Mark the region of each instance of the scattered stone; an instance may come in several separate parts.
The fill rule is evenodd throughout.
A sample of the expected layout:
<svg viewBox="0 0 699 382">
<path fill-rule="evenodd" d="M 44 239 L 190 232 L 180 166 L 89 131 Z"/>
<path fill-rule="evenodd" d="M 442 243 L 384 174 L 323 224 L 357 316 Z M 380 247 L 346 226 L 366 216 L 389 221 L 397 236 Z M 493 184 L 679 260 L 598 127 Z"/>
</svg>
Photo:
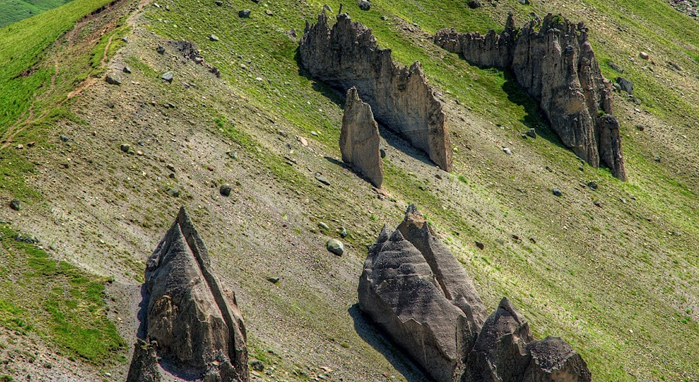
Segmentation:
<svg viewBox="0 0 699 382">
<path fill-rule="evenodd" d="M 105 77 L 105 79 L 108 84 L 115 85 L 121 85 L 121 80 L 116 74 L 112 73 L 108 73 Z"/>
<path fill-rule="evenodd" d="M 238 159 L 238 156 L 236 152 L 234 151 L 229 151 L 226 153 L 229 157 L 230 158 L 236 160 Z"/>
<path fill-rule="evenodd" d="M 242 18 L 249 18 L 251 13 L 251 11 L 249 10 L 240 10 L 238 13 L 239 17 Z"/>
<path fill-rule="evenodd" d="M 265 14 L 269 16 L 273 16 L 273 12 L 271 10 L 267 9 L 265 9 Z"/>
<path fill-rule="evenodd" d="M 326 231 L 329 230 L 329 226 L 325 223 L 323 222 L 319 222 L 318 225 L 320 228 Z"/>
<path fill-rule="evenodd" d="M 518 0 L 519 3 L 523 5 L 529 5 L 531 4 L 529 0 Z"/>
<path fill-rule="evenodd" d="M 484 244 L 482 242 L 476 241 L 475 240 L 475 244 L 478 249 L 483 250 L 484 250 Z"/>
<path fill-rule="evenodd" d="M 59 137 L 61 141 L 66 142 L 70 141 L 69 140 L 69 137 L 68 137 L 64 135 L 60 135 L 60 137 Z"/>
<path fill-rule="evenodd" d="M 365 0 L 358 0 L 358 5 L 361 10 L 365 11 L 369 11 L 371 7 L 371 3 L 369 1 Z"/>
<path fill-rule="evenodd" d="M 219 0 L 216 0 L 215 3 L 215 5 L 219 6 L 219 7 L 223 5 L 223 1 Z"/>
<path fill-rule="evenodd" d="M 343 161 L 354 166 L 377 188 L 381 187 L 383 180 L 383 167 L 380 150 L 380 139 L 378 125 L 374 119 L 371 107 L 360 99 L 356 88 L 352 87 L 347 92 L 339 143 Z"/>
<path fill-rule="evenodd" d="M 339 227 L 338 230 L 341 237 L 344 238 L 348 236 L 348 231 L 343 227 Z"/>
<path fill-rule="evenodd" d="M 481 5 L 480 1 L 476 0 L 472 0 L 467 2 L 468 7 L 472 9 L 476 9 L 481 7 Z"/>
<path fill-rule="evenodd" d="M 131 149 L 130 145 L 123 143 L 125 144 L 121 144 L 120 147 L 121 151 L 126 152 L 124 153 L 129 153 Z"/>
<path fill-rule="evenodd" d="M 234 291 L 224 290 L 218 278 L 213 274 L 207 249 L 183 206 L 174 223 L 147 262 L 144 288 L 143 333 L 140 332 L 126 382 L 156 382 L 184 380 L 177 377 L 185 374 L 188 380 L 249 382 L 248 361 L 245 325 L 236 301 Z"/>
<path fill-rule="evenodd" d="M 223 184 L 222 186 L 221 184 L 219 191 L 221 195 L 227 197 L 231 195 L 232 190 L 231 186 L 227 184 Z"/>
<path fill-rule="evenodd" d="M 264 365 L 261 361 L 257 360 L 254 360 L 250 362 L 250 366 L 254 369 L 253 370 L 260 372 L 264 371 Z"/>
<path fill-rule="evenodd" d="M 171 187 L 169 187 L 166 192 L 171 196 L 175 197 L 179 197 L 180 196 L 180 192 L 178 189 Z"/>
<path fill-rule="evenodd" d="M 559 15 L 548 14 L 542 21 L 531 20 L 521 28 L 517 28 L 511 13 L 503 31 L 499 34 L 492 30 L 485 35 L 477 33 L 458 33 L 453 29 L 442 29 L 435 34 L 434 43 L 449 51 L 460 54 L 473 65 L 511 69 L 517 81 L 528 94 L 538 101 L 552 128 L 567 147 L 595 168 L 604 162 L 611 170 L 613 175 L 624 181 L 626 177 L 619 130 L 614 128 L 614 124 L 602 117 L 613 118 L 611 85 L 602 75 L 587 35 L 588 29 L 582 23 L 575 24 Z M 603 133 L 607 135 L 604 141 L 596 139 Z"/>
<path fill-rule="evenodd" d="M 616 71 L 620 73 L 622 73 L 624 72 L 624 68 L 617 64 L 613 61 L 610 61 L 609 64 L 610 67 Z"/>
<path fill-rule="evenodd" d="M 388 17 L 386 16 L 381 16 L 381 20 L 384 21 L 388 20 Z"/>
<path fill-rule="evenodd" d="M 338 256 L 342 256 L 344 252 L 344 245 L 339 241 L 335 239 L 329 239 L 326 243 L 326 247 L 328 251 Z"/>
<path fill-rule="evenodd" d="M 639 55 L 640 58 L 644 60 L 648 60 L 649 59 L 649 55 L 645 52 L 640 52 Z"/>
<path fill-rule="evenodd" d="M 646 130 L 645 129 L 645 127 L 644 126 L 639 124 L 640 125 L 636 125 L 637 130 L 642 131 Z"/>
<path fill-rule="evenodd" d="M 672 61 L 668 61 L 668 66 L 669 66 L 673 69 L 677 71 L 683 71 L 683 68 L 676 63 Z"/>
<path fill-rule="evenodd" d="M 212 41 L 219 41 L 219 39 L 216 35 L 212 34 L 211 33 L 208 37 L 209 40 Z"/>
<path fill-rule="evenodd" d="M 527 136 L 532 138 L 536 138 L 537 136 L 537 134 L 534 128 L 530 128 L 526 133 Z"/>
<path fill-rule="evenodd" d="M 125 67 L 122 69 L 124 73 L 130 74 L 131 73 L 132 73 L 131 69 L 127 66 L 123 66 Z"/>
<path fill-rule="evenodd" d="M 168 71 L 161 76 L 161 79 L 167 81 L 168 83 L 172 83 L 174 78 L 174 76 L 173 72 L 169 71 Z"/>
<path fill-rule="evenodd" d="M 318 173 L 315 174 L 315 179 L 319 181 L 321 183 L 327 186 L 328 186 L 331 184 L 322 174 Z"/>
<path fill-rule="evenodd" d="M 591 181 L 587 183 L 587 188 L 588 186 L 591 190 L 596 191 L 598 188 L 598 183 L 594 181 Z"/>
<path fill-rule="evenodd" d="M 661 162 L 661 157 L 657 156 L 654 158 L 655 162 Z"/>
<path fill-rule="evenodd" d="M 560 197 L 562 196 L 562 192 L 558 189 L 557 188 L 553 188 L 552 191 L 553 195 L 558 196 L 556 197 Z"/>
<path fill-rule="evenodd" d="M 617 77 L 615 82 L 619 85 L 620 89 L 626 92 L 630 95 L 634 94 L 633 93 L 633 82 L 625 78 L 621 77 Z"/>
<path fill-rule="evenodd" d="M 358 22 L 352 22 L 347 14 L 337 14 L 337 22 L 330 28 L 328 17 L 323 11 L 318 17 L 318 22 L 312 26 L 308 25 L 300 42 L 299 52 L 302 65 L 314 77 L 333 87 L 346 91 L 354 86 L 362 100 L 370 105 L 375 119 L 406 139 L 414 146 L 428 155 L 431 160 L 444 170 L 450 171 L 453 153 L 446 124 L 446 116 L 439 101 L 426 80 L 420 63 L 416 62 L 409 68 L 396 65 L 391 58 L 390 50 L 380 48 L 370 29 Z"/>
<path fill-rule="evenodd" d="M 504 147 L 503 150 L 503 152 L 509 155 L 513 154 L 512 153 L 510 149 L 506 147 Z"/>
<path fill-rule="evenodd" d="M 20 211 L 21 209 L 21 201 L 18 199 L 12 199 L 9 206 L 10 206 L 10 208 L 16 211 Z"/>
<path fill-rule="evenodd" d="M 267 281 L 272 282 L 270 283 L 276 284 L 278 283 L 280 279 L 277 277 L 267 277 Z"/>
<path fill-rule="evenodd" d="M 163 46 L 159 46 L 156 48 L 156 52 L 160 54 L 164 54 L 165 52 L 165 48 Z"/>
</svg>

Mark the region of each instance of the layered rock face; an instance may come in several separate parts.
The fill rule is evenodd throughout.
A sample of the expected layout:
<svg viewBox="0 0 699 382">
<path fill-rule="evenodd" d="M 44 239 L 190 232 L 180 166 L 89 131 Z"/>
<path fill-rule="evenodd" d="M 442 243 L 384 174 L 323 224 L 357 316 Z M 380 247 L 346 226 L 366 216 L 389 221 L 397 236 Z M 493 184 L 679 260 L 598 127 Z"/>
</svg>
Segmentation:
<svg viewBox="0 0 699 382">
<path fill-rule="evenodd" d="M 459 262 L 436 237 L 422 215 L 411 205 L 398 229 L 393 232 L 384 227 L 376 243 L 370 248 L 358 288 L 360 308 L 437 382 L 554 382 L 591 382 L 591 375 L 584 361 L 570 346 L 559 338 L 549 337 L 540 341 L 533 340 L 527 323 L 507 298 L 503 298 L 497 310 L 486 318 L 486 310 L 470 279 Z"/>
<path fill-rule="evenodd" d="M 194 380 L 208 382 L 231 381 L 248 382 L 246 338 L 244 323 L 233 293 L 225 293 L 217 278 L 212 274 L 207 250 L 191 222 L 184 208 L 181 208 L 176 220 L 148 261 L 146 270 L 145 299 L 143 303 L 146 307 L 142 333 L 144 337 L 136 344 L 127 382 Z"/>
<path fill-rule="evenodd" d="M 601 161 L 610 168 L 614 176 L 622 180 L 626 179 L 617 121 L 613 123 L 612 96 L 611 83 L 603 77 L 587 36 L 587 29 L 582 23 L 575 25 L 563 17 L 548 14 L 539 25 L 537 21 L 531 21 L 518 30 L 511 14 L 508 18 L 505 30 L 498 34 L 491 30 L 484 36 L 477 33 L 458 34 L 454 29 L 439 30 L 435 36 L 434 42 L 445 49 L 460 54 L 473 65 L 512 69 L 518 82 L 527 93 L 539 102 L 552 127 L 566 146 L 594 167 L 599 167 Z M 616 124 L 616 129 L 608 127 Z"/>
<path fill-rule="evenodd" d="M 362 173 L 375 186 L 380 188 L 383 181 L 383 167 L 380 152 L 380 140 L 378 126 L 373 117 L 371 106 L 361 101 L 355 87 L 351 87 L 347 93 L 339 143 L 343 161 L 352 165 Z"/>
<path fill-rule="evenodd" d="M 370 105 L 377 121 L 406 139 L 413 145 L 427 154 L 433 162 L 446 171 L 451 170 L 452 158 L 452 150 L 442 106 L 426 81 L 420 63 L 416 61 L 410 68 L 398 66 L 392 62 L 390 49 L 380 49 L 370 29 L 357 22 L 352 22 L 347 14 L 338 15 L 336 24 L 330 29 L 327 15 L 323 12 L 319 15 L 317 23 L 312 26 L 307 25 L 300 43 L 299 51 L 302 65 L 314 77 L 333 87 L 346 91 L 355 86 L 361 99 Z"/>
</svg>

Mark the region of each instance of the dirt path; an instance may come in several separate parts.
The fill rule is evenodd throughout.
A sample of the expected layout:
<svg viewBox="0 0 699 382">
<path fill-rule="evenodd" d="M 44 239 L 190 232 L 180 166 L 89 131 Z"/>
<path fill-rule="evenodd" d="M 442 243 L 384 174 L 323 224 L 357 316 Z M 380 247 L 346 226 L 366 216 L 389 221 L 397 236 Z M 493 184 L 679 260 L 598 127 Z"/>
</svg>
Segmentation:
<svg viewBox="0 0 699 382">
<path fill-rule="evenodd" d="M 56 81 L 62 67 L 59 58 L 60 51 L 53 54 L 54 66 L 54 72 L 51 78 L 49 89 L 38 96 L 36 96 L 29 108 L 16 122 L 5 131 L 0 139 L 0 151 L 10 146 L 13 142 L 14 137 L 28 126 L 46 117 L 53 108 L 48 106 L 39 116 L 35 116 L 35 108 L 38 102 L 49 99 L 56 94 Z M 83 40 L 78 38 L 83 30 L 94 20 L 104 12 L 108 12 L 127 2 L 126 0 L 116 0 L 93 12 L 79 20 L 73 28 L 65 34 L 63 38 L 68 42 L 67 47 L 62 52 L 68 51 L 77 45 L 84 42 Z M 76 96 L 91 85 L 96 82 L 96 78 L 89 75 L 87 79 L 83 81 L 67 94 L 66 97 L 57 102 L 55 107 L 60 107 L 68 100 Z M 105 47 L 98 71 L 108 66 L 108 53 L 112 43 L 114 35 L 111 35 Z M 113 21 L 108 23 L 102 31 L 98 40 L 111 31 L 118 25 Z M 140 0 L 138 8 L 139 11 L 149 2 L 145 0 Z M 57 43 L 50 49 L 56 51 Z"/>
</svg>

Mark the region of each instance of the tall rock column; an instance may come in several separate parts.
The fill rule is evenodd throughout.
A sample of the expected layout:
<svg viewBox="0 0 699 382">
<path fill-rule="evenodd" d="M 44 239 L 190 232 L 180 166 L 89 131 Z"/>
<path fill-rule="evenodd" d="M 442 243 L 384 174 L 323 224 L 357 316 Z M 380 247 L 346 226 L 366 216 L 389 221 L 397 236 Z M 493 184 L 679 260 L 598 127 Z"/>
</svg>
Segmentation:
<svg viewBox="0 0 699 382">
<path fill-rule="evenodd" d="M 339 143 L 343 161 L 352 165 L 362 173 L 375 186 L 380 188 L 383 181 L 383 166 L 380 151 L 380 140 L 378 126 L 373 117 L 371 106 L 361 101 L 355 87 L 351 87 L 347 93 Z"/>
<path fill-rule="evenodd" d="M 304 34 L 300 42 L 299 53 L 303 67 L 315 78 L 333 87 L 346 91 L 354 86 L 362 100 L 370 105 L 377 121 L 404 138 L 414 146 L 428 155 L 433 162 L 445 171 L 450 171 L 452 163 L 452 149 L 449 137 L 445 114 L 432 89 L 427 82 L 420 63 L 416 62 L 408 68 L 397 65 L 391 60 L 391 50 L 380 48 L 370 29 L 358 22 L 352 22 L 347 14 L 338 14 L 336 23 L 330 27 L 327 15 L 323 12 L 318 17 L 318 22 L 311 26 L 307 24 Z"/>
</svg>

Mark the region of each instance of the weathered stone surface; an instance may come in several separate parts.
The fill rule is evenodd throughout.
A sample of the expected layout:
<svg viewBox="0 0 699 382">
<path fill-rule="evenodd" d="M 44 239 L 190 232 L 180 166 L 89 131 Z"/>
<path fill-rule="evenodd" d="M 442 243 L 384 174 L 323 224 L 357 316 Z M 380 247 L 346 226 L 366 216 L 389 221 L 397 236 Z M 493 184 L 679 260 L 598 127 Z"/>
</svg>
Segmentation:
<svg viewBox="0 0 699 382">
<path fill-rule="evenodd" d="M 534 341 L 527 345 L 527 350 L 531 356 L 531 360 L 523 377 L 523 382 L 552 382 L 556 381 L 567 382 L 588 382 L 592 380 L 591 374 L 581 356 L 575 352 L 571 346 L 560 338 L 556 337 L 546 337 L 544 340 Z"/>
<path fill-rule="evenodd" d="M 390 49 L 380 49 L 370 29 L 357 22 L 352 22 L 347 14 L 337 15 L 337 21 L 331 29 L 325 12 L 319 15 L 317 23 L 312 26 L 307 25 L 300 43 L 299 53 L 303 67 L 314 77 L 330 85 L 345 91 L 352 87 L 356 87 L 361 99 L 370 105 L 377 121 L 404 137 L 413 145 L 427 154 L 431 160 L 444 170 L 450 171 L 452 162 L 452 150 L 446 123 L 446 117 L 441 104 L 426 81 L 420 63 L 416 61 L 410 68 L 398 66 L 392 62 Z"/>
<path fill-rule="evenodd" d="M 473 381 L 519 381 L 518 376 L 523 375 L 531 358 L 526 349 L 527 343 L 533 341 L 528 324 L 520 314 L 516 312 L 509 300 L 505 297 L 501 301 L 497 310 L 490 315 L 484 324 L 473 348 L 467 357 L 467 367 L 462 382 Z"/>
<path fill-rule="evenodd" d="M 380 140 L 378 126 L 373 117 L 371 106 L 361 101 L 355 87 L 351 87 L 347 93 L 339 143 L 343 161 L 352 165 L 360 171 L 375 186 L 380 188 L 383 181 L 383 166 L 380 151 Z"/>
<path fill-rule="evenodd" d="M 381 328 L 435 380 L 439 382 L 453 381 L 462 368 L 462 339 L 469 336 L 462 330 L 465 325 L 456 325 L 466 320 L 464 313 L 457 307 L 447 300 L 430 267 L 420 252 L 397 230 L 393 232 L 384 227 L 377 241 L 369 251 L 360 280 L 358 289 L 360 309 L 364 312 Z"/>
<path fill-rule="evenodd" d="M 435 237 L 434 233 L 422 214 L 418 212 L 416 207 L 412 204 L 408 206 L 403 222 L 397 228 L 405 238 L 419 250 L 429 265 L 445 297 L 454 305 L 463 311 L 468 319 L 469 329 L 474 339 L 487 317 L 486 309 L 471 280 L 460 263 L 443 243 Z"/>
<path fill-rule="evenodd" d="M 136 349 L 127 381 L 132 382 L 171 380 L 236 381 L 248 381 L 247 358 L 245 327 L 233 293 L 225 293 L 217 278 L 212 274 L 207 250 L 191 222 L 184 208 L 181 208 L 176 220 L 148 261 L 146 270 L 145 297 L 144 303 L 146 307 L 142 333 L 144 341 L 136 345 Z"/>
<path fill-rule="evenodd" d="M 504 31 L 499 34 L 491 30 L 484 36 L 477 33 L 458 34 L 454 29 L 439 30 L 434 38 L 434 42 L 445 49 L 460 54 L 470 63 L 480 66 L 506 68 L 513 70 L 517 81 L 528 94 L 539 102 L 552 127 L 566 146 L 594 167 L 599 167 L 600 161 L 612 169 L 613 175 L 622 180 L 626 179 L 618 129 L 609 131 L 618 135 L 605 142 L 600 141 L 600 121 L 602 116 L 613 118 L 611 83 L 603 77 L 587 36 L 587 28 L 581 23 L 576 25 L 562 17 L 549 14 L 539 23 L 534 19 L 519 29 L 515 27 L 512 15 L 508 18 Z M 614 151 L 606 158 L 601 158 L 600 151 Z M 610 147 L 603 145 L 609 142 L 620 143 Z M 612 162 L 607 162 L 608 157 L 617 158 Z"/>
<path fill-rule="evenodd" d="M 584 361 L 569 345 L 559 338 L 550 337 L 536 342 L 530 332 L 528 324 L 505 296 L 497 309 L 486 319 L 485 308 L 470 279 L 459 262 L 436 237 L 422 216 L 412 204 L 407 210 L 404 220 L 395 232 L 383 227 L 376 243 L 370 248 L 359 283 L 359 306 L 399 347 L 419 364 L 432 379 L 438 382 L 590 382 L 591 375 Z"/>
</svg>

